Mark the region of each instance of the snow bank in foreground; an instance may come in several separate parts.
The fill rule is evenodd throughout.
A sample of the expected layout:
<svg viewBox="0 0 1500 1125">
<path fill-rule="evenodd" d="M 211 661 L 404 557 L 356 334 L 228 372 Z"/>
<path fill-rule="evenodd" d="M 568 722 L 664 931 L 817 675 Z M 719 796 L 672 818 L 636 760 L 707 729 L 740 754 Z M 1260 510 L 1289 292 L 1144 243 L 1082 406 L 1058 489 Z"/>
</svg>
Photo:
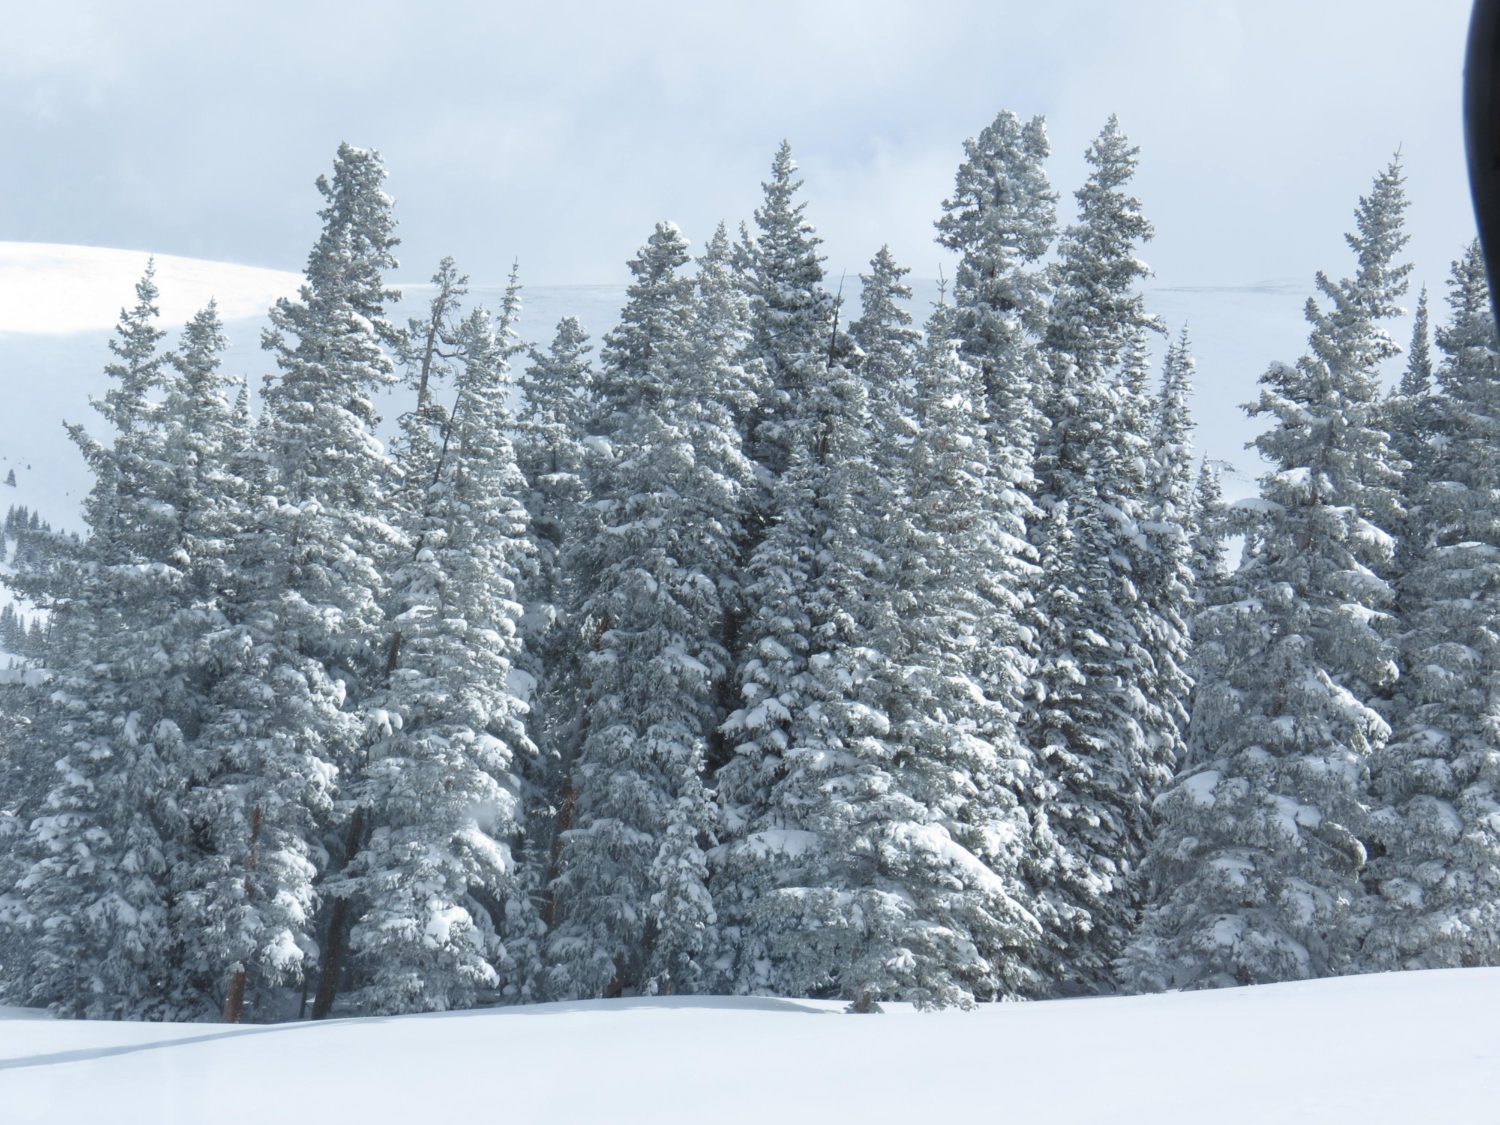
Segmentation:
<svg viewBox="0 0 1500 1125">
<path fill-rule="evenodd" d="M 133 289 L 150 256 L 146 252 L 60 244 L 0 242 L 0 333 L 65 334 L 112 329 L 123 306 L 132 303 Z M 174 327 L 184 322 L 212 298 L 216 300 L 224 321 L 260 316 L 276 298 L 294 295 L 302 279 L 297 274 L 269 269 L 158 254 L 155 265 L 164 323 Z"/>
<path fill-rule="evenodd" d="M 1182 995 L 990 1006 L 977 1012 L 922 1014 L 894 1006 L 883 1016 L 846 1016 L 833 1004 L 755 999 L 676 999 L 560 1004 L 445 1015 L 254 1027 L 0 1020 L 0 1119 L 11 1125 L 36 1122 L 180 1123 L 303 1120 L 375 1124 L 475 1118 L 523 1122 L 675 1123 L 856 1122 L 1214 1122 L 1474 1122 L 1494 1120 L 1500 1089 L 1500 1047 L 1490 1030 L 1500 1001 L 1500 970 L 1459 970 L 1377 976 Z"/>
</svg>

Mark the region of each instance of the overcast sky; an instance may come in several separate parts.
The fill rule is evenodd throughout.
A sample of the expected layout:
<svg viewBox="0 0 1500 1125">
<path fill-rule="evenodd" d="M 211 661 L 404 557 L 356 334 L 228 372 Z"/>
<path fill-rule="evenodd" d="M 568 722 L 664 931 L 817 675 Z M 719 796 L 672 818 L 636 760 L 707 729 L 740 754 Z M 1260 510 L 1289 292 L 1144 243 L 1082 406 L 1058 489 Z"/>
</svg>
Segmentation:
<svg viewBox="0 0 1500 1125">
<path fill-rule="evenodd" d="M 674 218 L 699 245 L 719 219 L 748 218 L 776 143 L 789 138 L 805 178 L 810 217 L 826 240 L 830 272 L 857 271 L 883 241 L 919 276 L 935 276 L 943 260 L 930 226 L 950 185 L 962 144 L 1004 108 L 1047 115 L 1054 148 L 1053 176 L 1066 201 L 1083 174 L 1082 151 L 1111 111 L 1142 150 L 1138 188 L 1159 235 L 1145 254 L 1164 286 L 1309 279 L 1316 268 L 1345 271 L 1341 232 L 1372 175 L 1400 145 L 1407 166 L 1418 277 L 1437 288 L 1472 228 L 1463 177 L 1458 95 L 1468 0 L 1148 0 L 923 2 L 488 2 L 74 3 L 0 5 L 0 239 L 86 243 L 297 269 L 316 230 L 314 181 L 342 138 L 384 152 L 403 234 L 401 279 L 420 280 L 446 252 L 478 280 L 497 280 L 518 256 L 526 283 L 615 283 L 656 218 Z"/>
</svg>

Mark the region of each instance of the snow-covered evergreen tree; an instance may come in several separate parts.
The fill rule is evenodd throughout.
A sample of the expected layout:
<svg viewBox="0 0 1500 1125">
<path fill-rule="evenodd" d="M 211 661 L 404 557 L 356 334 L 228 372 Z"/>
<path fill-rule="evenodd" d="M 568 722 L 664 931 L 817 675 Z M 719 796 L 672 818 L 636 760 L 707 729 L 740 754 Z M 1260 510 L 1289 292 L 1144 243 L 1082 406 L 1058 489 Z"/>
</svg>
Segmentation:
<svg viewBox="0 0 1500 1125">
<path fill-rule="evenodd" d="M 863 1011 L 888 998 L 938 1006 L 1019 991 L 1026 973 L 1017 952 L 1036 927 L 1021 900 L 1019 854 L 1026 832 L 1015 789 L 1024 770 L 1006 710 L 982 691 L 983 641 L 994 605 L 985 595 L 983 565 L 993 542 L 987 504 L 987 449 L 975 407 L 981 391 L 975 369 L 961 361 L 944 312 L 915 372 L 875 392 L 922 406 L 898 428 L 880 425 L 863 382 L 841 365 L 828 363 L 817 394 L 818 440 L 797 452 L 774 492 L 776 520 L 750 560 L 752 616 L 740 673 L 745 703 L 725 725 L 739 745 L 718 780 L 732 838 L 718 856 L 726 939 L 723 969 L 729 989 L 789 994 L 836 993 Z M 899 275 L 877 258 L 858 331 L 867 368 L 903 354 L 902 321 L 885 306 Z M 926 489 L 915 502 L 881 473 L 907 460 Z"/>
<path fill-rule="evenodd" d="M 1500 355 L 1482 257 L 1477 241 L 1454 266 L 1450 282 L 1450 321 L 1437 335 L 1443 358 L 1435 374 L 1439 393 L 1426 400 L 1426 443 L 1409 447 L 1413 461 L 1420 461 L 1400 592 L 1406 630 L 1401 640 L 1402 675 L 1392 704 L 1394 737 L 1376 759 L 1378 812 L 1371 833 L 1375 846 L 1368 878 L 1379 894 L 1381 908 L 1364 944 L 1364 966 L 1374 969 L 1457 967 L 1500 963 L 1500 732 L 1495 687 L 1500 661 L 1500 397 Z M 1414 347 L 1400 391 L 1409 403 L 1424 393 L 1421 351 Z"/>
<path fill-rule="evenodd" d="M 1076 194 L 1078 218 L 1060 238 L 1053 282 L 1054 291 L 1045 326 L 1044 349 L 1051 371 L 1046 401 L 1047 425 L 1037 447 L 1037 468 L 1040 494 L 1045 504 L 1065 494 L 1072 479 L 1085 473 L 1099 430 L 1109 419 L 1089 400 L 1106 389 L 1108 376 L 1128 360 L 1140 332 L 1161 330 L 1159 321 L 1146 311 L 1139 285 L 1151 269 L 1136 255 L 1138 246 L 1152 237 L 1154 228 L 1142 213 L 1140 201 L 1127 191 L 1137 165 L 1138 148 L 1130 145 L 1113 115 L 1085 154 L 1091 173 Z"/>
<path fill-rule="evenodd" d="M 899 778 L 921 807 L 931 835 L 911 843 L 947 854 L 928 858 L 934 869 L 930 884 L 912 890 L 923 922 L 950 925 L 975 944 L 985 964 L 963 970 L 967 985 L 982 996 L 1029 994 L 1037 983 L 1027 951 L 1040 937 L 1036 903 L 1023 868 L 1033 840 L 1028 814 L 1041 790 L 1034 759 L 1019 740 L 1016 724 L 1018 679 L 1011 668 L 1016 641 L 1014 593 L 1002 585 L 993 562 L 1007 550 L 1007 532 L 996 495 L 1010 483 L 993 471 L 985 419 L 983 369 L 962 359 L 955 312 L 941 305 L 928 322 L 926 343 L 915 369 L 909 479 L 898 524 L 886 538 L 901 670 L 892 690 L 893 736 L 902 749 Z"/>
<path fill-rule="evenodd" d="M 1387 400 L 1385 426 L 1389 432 L 1393 450 L 1407 466 L 1401 482 L 1401 490 L 1407 511 L 1404 518 L 1389 530 L 1398 534 L 1397 569 L 1403 574 L 1416 564 L 1414 552 L 1420 552 L 1425 533 L 1420 509 L 1425 502 L 1426 492 L 1432 478 L 1428 475 L 1440 408 L 1435 397 L 1427 293 L 1425 287 L 1420 292 L 1405 366 L 1398 384 Z M 1405 586 L 1398 588 L 1398 604 L 1405 594 Z"/>
<path fill-rule="evenodd" d="M 912 299 L 912 290 L 903 280 L 911 270 L 898 264 L 888 246 L 882 246 L 870 262 L 870 273 L 861 275 L 861 316 L 849 325 L 850 336 L 860 350 L 857 369 L 866 385 L 874 424 L 889 426 L 889 421 L 876 422 L 876 418 L 905 409 L 912 395 L 912 371 L 922 335 L 912 327 L 912 316 L 905 306 Z"/>
<path fill-rule="evenodd" d="M 497 925 L 517 888 L 509 844 L 519 821 L 515 759 L 532 751 L 524 729 L 524 706 L 512 679 L 521 645 L 516 581 L 530 554 L 520 478 L 508 436 L 508 382 L 503 323 L 499 337 L 483 310 L 475 310 L 458 327 L 453 340 L 463 358 L 456 378 L 457 404 L 445 435 L 447 450 L 426 490 L 426 501 L 409 531 L 415 553 L 392 578 L 400 599 L 391 626 L 401 637 L 385 686 L 372 694 L 367 708 L 378 723 L 368 758 L 347 799 L 369 819 L 362 846 L 330 890 L 360 904 L 350 936 L 351 967 L 362 984 L 359 1006 L 378 1013 L 461 1008 L 498 989 L 504 954 Z"/>
<path fill-rule="evenodd" d="M 437 397 L 451 380 L 452 369 L 461 358 L 458 337 L 459 325 L 463 318 L 462 299 L 467 295 L 469 279 L 460 273 L 452 257 L 444 257 L 429 282 L 434 290 L 425 318 L 409 318 L 405 331 L 397 340 L 404 383 L 415 396 L 413 407 L 400 418 L 401 438 L 397 449 L 403 486 L 393 502 L 413 510 L 421 509 L 426 501 L 427 490 L 438 471 L 448 419 L 447 407 Z"/>
<path fill-rule="evenodd" d="M 217 593 L 225 583 L 222 514 L 235 497 L 224 486 L 224 463 L 237 441 L 218 361 L 225 343 L 212 305 L 192 320 L 166 370 L 150 270 L 137 288 L 137 305 L 121 318 L 109 391 L 99 406 L 115 432 L 108 444 L 73 433 L 89 457 L 97 481 L 88 502 L 91 535 L 61 567 L 35 574 L 36 586 L 67 625 L 50 653 L 46 705 L 28 731 L 30 770 L 56 765 L 23 786 L 33 800 L 45 791 L 20 849 L 30 862 L 6 903 L 6 914 L 36 936 L 26 942 L 28 969 L 16 983 L 30 999 L 79 1016 L 142 1018 L 201 1015 L 210 1010 L 178 956 L 184 919 L 175 911 L 175 873 L 192 852 L 192 825 L 183 812 L 187 741 L 204 719 L 206 678 L 200 659 L 202 637 L 217 621 Z"/>
<path fill-rule="evenodd" d="M 734 661 L 739 645 L 739 633 L 747 608 L 742 582 L 744 565 L 764 513 L 756 510 L 757 501 L 764 499 L 758 466 L 748 457 L 747 448 L 755 421 L 768 392 L 765 362 L 751 354 L 751 303 L 725 227 L 720 223 L 696 262 L 695 297 L 689 331 L 688 371 L 692 382 L 691 403 L 684 401 L 696 445 L 707 448 L 725 479 L 722 492 L 703 499 L 702 517 L 711 525 L 703 530 L 702 557 L 715 584 L 721 611 L 721 645 L 729 660 Z M 724 765 L 732 750 L 718 726 L 709 739 L 707 766 L 711 772 Z M 719 720 L 736 707 L 739 694 L 732 675 L 717 677 Z"/>
<path fill-rule="evenodd" d="M 1378 521 L 1393 513 L 1399 465 L 1383 429 L 1377 365 L 1398 351 L 1381 323 L 1395 314 L 1409 267 L 1399 264 L 1405 201 L 1399 164 L 1392 162 L 1360 202 L 1349 243 L 1358 264 L 1353 277 L 1336 282 L 1319 273 L 1316 283 L 1326 303 L 1308 300 L 1309 352 L 1294 366 L 1272 365 L 1253 411 L 1274 421 L 1255 444 L 1274 467 L 1262 480 L 1262 496 L 1236 509 L 1247 547 L 1229 599 L 1200 613 L 1197 624 L 1200 680 L 1195 698 L 1188 766 L 1158 805 L 1164 819 L 1149 861 L 1156 898 L 1121 969 L 1131 987 L 1198 987 L 1314 977 L 1359 968 L 1365 912 L 1360 874 L 1366 860 L 1369 762 L 1389 732 L 1377 708 L 1396 678 L 1389 626 L 1391 537 Z"/>
<path fill-rule="evenodd" d="M 570 590 L 563 558 L 572 547 L 587 498 L 585 471 L 594 374 L 589 358 L 592 347 L 579 320 L 567 316 L 560 321 L 547 351 L 534 350 L 519 382 L 521 397 L 516 424 L 515 455 L 528 488 L 524 496 L 535 553 L 535 568 L 522 585 L 526 647 L 523 667 L 535 680 L 528 726 L 538 753 L 521 770 L 526 784 L 526 845 L 524 878 L 542 905 L 543 919 L 549 924 L 556 922 L 556 901 L 548 888 L 556 876 L 562 832 L 570 825 L 574 800 L 569 779 L 580 736 L 580 660 L 583 638 L 568 609 L 578 599 Z"/>
<path fill-rule="evenodd" d="M 944 214 L 936 223 L 939 243 L 960 255 L 955 291 L 956 323 L 967 356 L 983 372 L 985 399 L 997 471 L 1008 474 L 1013 488 L 1029 488 L 1031 461 L 1042 422 L 1039 412 L 1048 378 L 1036 343 L 1046 327 L 1050 279 L 1040 263 L 1056 237 L 1056 197 L 1043 166 L 1051 150 L 1041 116 L 1024 123 L 1011 111 L 1003 111 L 976 138 L 964 141 L 965 158 L 956 174 L 954 195 L 943 203 Z M 1010 516 L 1029 520 L 1032 514 L 1024 508 Z"/>
<path fill-rule="evenodd" d="M 1185 327 L 1176 342 L 1169 345 L 1149 427 L 1148 479 L 1137 551 L 1142 640 L 1155 676 L 1153 683 L 1137 685 L 1149 693 L 1155 717 L 1149 734 L 1156 743 L 1154 759 L 1171 772 L 1185 758 L 1191 681 L 1190 622 L 1198 597 L 1194 567 L 1194 529 L 1193 424 L 1188 404 L 1195 369 Z"/>
<path fill-rule="evenodd" d="M 1230 533 L 1228 512 L 1224 503 L 1221 479 L 1221 466 L 1205 457 L 1201 460 L 1194 484 L 1191 508 L 1191 531 L 1190 566 L 1193 577 L 1194 603 L 1189 623 L 1191 629 L 1192 619 L 1201 608 L 1217 600 L 1222 586 L 1227 576 L 1227 540 Z"/>
<path fill-rule="evenodd" d="M 111 343 L 110 387 L 95 405 L 112 432 L 107 440 L 91 439 L 80 425 L 69 428 L 95 476 L 84 510 L 89 537 L 64 565 L 21 577 L 20 589 L 53 614 L 59 626 L 44 708 L 30 727 L 25 769 L 35 777 L 32 808 L 12 857 L 12 882 L 0 903 L 0 918 L 22 931 L 23 960 L 10 971 L 11 998 L 82 1018 L 162 1018 L 160 988 L 169 945 L 166 875 L 171 852 L 155 805 L 171 798 L 151 727 L 155 715 L 142 714 L 140 654 L 132 630 L 141 625 L 161 582 L 142 554 L 150 461 L 160 444 L 151 394 L 160 389 L 163 360 L 153 268 L 136 285 L 136 304 L 123 312 Z"/>
<path fill-rule="evenodd" d="M 789 144 L 783 142 L 773 159 L 771 179 L 763 184 L 764 200 L 755 213 L 756 233 L 749 246 L 747 275 L 752 317 L 751 355 L 764 363 L 766 380 L 761 407 L 750 435 L 749 453 L 772 480 L 788 466 L 793 450 L 809 439 L 810 395 L 814 394 L 834 338 L 835 298 L 825 290 L 820 241 L 804 215 L 806 204 L 796 199 L 803 182 L 795 179 L 796 169 Z"/>
<path fill-rule="evenodd" d="M 380 187 L 385 174 L 379 155 L 344 144 L 338 150 L 332 179 L 320 177 L 322 233 L 310 254 L 300 295 L 277 302 L 263 343 L 281 370 L 266 386 L 256 461 L 247 466 L 253 502 L 241 515 L 233 562 L 240 579 L 226 603 L 227 624 L 212 641 L 219 668 L 212 715 L 196 741 L 195 781 L 187 800 L 205 841 L 187 893 L 200 923 L 188 936 L 190 958 L 226 992 L 226 1018 L 241 1018 L 248 985 L 270 986 L 303 978 L 320 952 L 325 970 L 318 1008 L 330 1004 L 345 933 L 337 897 L 334 924 L 318 935 L 316 882 L 330 839 L 341 839 L 339 861 L 355 850 L 348 832 L 327 836 L 339 774 L 357 761 L 365 725 L 357 704 L 384 672 L 380 640 L 386 564 L 402 538 L 389 520 L 390 463 L 374 434 L 374 394 L 395 377 L 387 345 L 397 337 L 384 312 L 394 295 L 384 284 L 383 272 L 395 264 L 391 200 Z"/>
<path fill-rule="evenodd" d="M 739 518 L 748 473 L 734 428 L 718 407 L 711 380 L 721 372 L 697 367 L 692 342 L 694 281 L 680 271 L 689 258 L 678 228 L 662 222 L 630 266 L 635 278 L 618 328 L 606 337 L 596 395 L 599 413 L 591 440 L 599 452 L 589 464 L 590 520 L 567 557 L 571 583 L 582 599 L 573 611 L 587 641 L 581 694 L 586 725 L 570 781 L 577 795 L 572 827 L 565 831 L 555 888 L 562 918 L 551 939 L 554 990 L 560 995 L 589 996 L 633 990 L 685 992 L 701 988 L 716 917 L 707 889 L 704 847 L 711 841 L 715 818 L 702 780 L 708 743 L 718 725 L 720 682 L 728 673 L 721 578 L 733 572 L 740 537 Z"/>
<path fill-rule="evenodd" d="M 1171 776 L 1173 735 L 1168 717 L 1172 704 L 1154 656 L 1174 630 L 1159 618 L 1146 584 L 1153 565 L 1151 535 L 1153 406 L 1147 386 L 1146 334 L 1160 326 L 1145 310 L 1137 282 L 1149 272 L 1136 250 L 1152 232 L 1128 186 L 1137 158 L 1112 117 L 1087 152 L 1091 175 L 1076 195 L 1080 217 L 1062 236 L 1043 348 L 1050 368 L 1046 427 L 1037 446 L 1038 494 L 1044 509 L 1067 506 L 1033 527 L 1042 565 L 1029 621 L 1036 630 L 1036 663 L 1022 718 L 1023 737 L 1037 752 L 1049 795 L 1036 820 L 1059 854 L 1036 848 L 1034 878 L 1056 921 L 1038 950 L 1043 976 L 1052 992 L 1096 991 L 1109 986 L 1113 963 L 1135 923 L 1135 873 L 1149 839 L 1152 798 Z M 1163 594 L 1171 583 L 1158 568 Z"/>
</svg>

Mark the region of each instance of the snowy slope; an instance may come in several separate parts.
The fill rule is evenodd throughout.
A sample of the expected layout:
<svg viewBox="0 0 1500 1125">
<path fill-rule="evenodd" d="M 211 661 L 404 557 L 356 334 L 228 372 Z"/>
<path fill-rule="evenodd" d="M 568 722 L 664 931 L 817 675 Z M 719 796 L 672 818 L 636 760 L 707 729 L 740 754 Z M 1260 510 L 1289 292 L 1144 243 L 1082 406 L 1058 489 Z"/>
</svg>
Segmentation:
<svg viewBox="0 0 1500 1125">
<path fill-rule="evenodd" d="M 57 526 L 77 527 L 78 505 L 89 483 L 82 461 L 64 433 L 62 421 L 95 423 L 88 399 L 103 392 L 109 334 L 147 259 L 146 253 L 84 247 L 0 242 L 0 480 L 14 466 L 20 490 L 0 489 L 0 511 L 11 502 L 36 506 Z M 1200 424 L 1199 447 L 1211 457 L 1233 463 L 1240 471 L 1225 481 L 1230 498 L 1251 494 L 1258 463 L 1243 446 L 1259 429 L 1238 407 L 1256 397 L 1256 379 L 1272 359 L 1291 361 L 1301 352 L 1307 330 L 1300 311 L 1309 287 L 1291 282 L 1241 286 L 1189 287 L 1158 284 L 1147 288 L 1148 301 L 1174 334 L 1188 324 L 1198 361 L 1199 384 L 1194 409 Z M 172 333 L 212 296 L 218 301 L 230 346 L 224 369 L 248 378 L 254 390 L 270 367 L 258 344 L 266 310 L 276 297 L 294 292 L 299 280 L 295 274 L 225 263 L 158 256 L 157 274 L 164 324 Z M 597 342 L 614 321 L 625 291 L 614 286 L 556 286 L 523 289 L 522 339 L 546 344 L 560 316 L 578 315 Z M 398 283 L 405 297 L 397 318 L 422 312 L 428 294 L 426 285 Z M 920 323 L 937 294 L 936 282 L 917 281 L 914 313 Z M 497 310 L 501 289 L 477 286 L 470 298 Z M 845 321 L 857 312 L 857 295 L 846 293 Z M 381 404 L 388 419 L 402 408 L 398 397 Z"/>
<path fill-rule="evenodd" d="M 108 386 L 102 371 L 111 358 L 107 344 L 122 307 L 134 302 L 133 287 L 148 259 L 147 253 L 88 247 L 0 242 L 0 481 L 15 467 L 18 488 L 0 487 L 0 515 L 11 503 L 37 507 L 54 526 L 77 528 L 79 505 L 90 483 L 81 458 L 63 430 L 63 421 L 97 426 L 97 417 L 88 402 Z M 162 322 L 172 346 L 179 328 L 212 297 L 217 301 L 229 344 L 223 369 L 248 379 L 254 391 L 271 366 L 259 343 L 267 309 L 278 297 L 295 293 L 299 275 L 225 263 L 157 256 L 156 263 Z M 526 338 L 550 340 L 553 325 L 562 315 L 577 315 L 597 335 L 612 325 L 623 290 L 607 286 L 574 286 L 526 291 L 521 331 Z M 427 298 L 424 285 L 405 287 L 406 298 L 397 318 L 421 312 Z M 476 289 L 470 297 L 497 310 L 501 289 Z M 395 398 L 382 404 L 383 414 L 392 419 L 402 406 Z"/>
<path fill-rule="evenodd" d="M 1179 995 L 990 1006 L 975 1012 L 916 1013 L 894 1005 L 884 1016 L 851 1016 L 826 1003 L 747 999 L 610 1000 L 430 1016 L 239 1027 L 0 1019 L 0 1119 L 11 1125 L 64 1122 L 157 1125 L 286 1121 L 384 1123 L 478 1120 L 626 1125 L 884 1122 L 1147 1123 L 1478 1123 L 1500 1118 L 1500 1046 L 1491 1032 L 1500 1002 L 1500 968 L 1386 975 Z"/>
</svg>

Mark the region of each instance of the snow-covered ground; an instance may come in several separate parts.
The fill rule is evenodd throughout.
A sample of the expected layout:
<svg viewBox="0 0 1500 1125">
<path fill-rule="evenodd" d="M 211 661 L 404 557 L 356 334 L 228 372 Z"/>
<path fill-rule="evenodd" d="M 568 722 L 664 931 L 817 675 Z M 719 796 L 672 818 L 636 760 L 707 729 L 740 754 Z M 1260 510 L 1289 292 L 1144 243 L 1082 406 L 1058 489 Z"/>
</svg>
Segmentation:
<svg viewBox="0 0 1500 1125">
<path fill-rule="evenodd" d="M 1139 1123 L 1475 1124 L 1500 1119 L 1500 1044 L 1493 1032 L 1500 1001 L 1500 968 L 1384 975 L 1179 995 L 989 1006 L 974 1012 L 917 1013 L 893 1004 L 883 1016 L 845 1016 L 836 1004 L 764 999 L 687 999 L 599 1001 L 427 1016 L 242 1027 L 78 1022 L 17 1018 L 0 1021 L 0 1117 L 7 1125 L 346 1122 L 374 1125 L 486 1119 L 511 1122 L 727 1125 L 956 1122 Z"/>
</svg>

